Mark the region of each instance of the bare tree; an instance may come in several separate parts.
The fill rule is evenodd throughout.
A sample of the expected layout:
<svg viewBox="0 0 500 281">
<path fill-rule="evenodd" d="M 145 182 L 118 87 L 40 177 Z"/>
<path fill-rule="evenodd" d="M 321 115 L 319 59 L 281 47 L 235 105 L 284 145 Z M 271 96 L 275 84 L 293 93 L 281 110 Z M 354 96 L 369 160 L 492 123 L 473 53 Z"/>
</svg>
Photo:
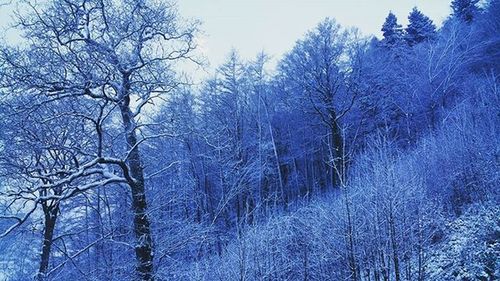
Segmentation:
<svg viewBox="0 0 500 281">
<path fill-rule="evenodd" d="M 293 100 L 298 98 L 298 102 L 307 113 L 315 115 L 328 130 L 325 141 L 328 145 L 329 154 L 328 159 L 332 184 L 339 185 L 342 180 L 335 175 L 340 174 L 342 178 L 344 174 L 343 168 L 344 158 L 342 133 L 340 121 L 352 107 L 358 93 L 354 83 L 349 83 L 349 78 L 353 70 L 351 56 L 354 55 L 352 46 L 358 43 L 355 39 L 355 33 L 342 29 L 333 19 L 326 19 L 319 24 L 317 28 L 307 34 L 306 38 L 298 42 L 292 51 L 286 55 L 279 65 L 280 72 L 285 81 L 286 89 Z"/>
<path fill-rule="evenodd" d="M 0 191 L 0 196 L 8 202 L 8 209 L 3 211 L 13 214 L 1 218 L 17 221 L 5 230 L 1 236 L 9 234 L 35 214 L 37 209 L 41 208 L 43 219 L 43 237 L 39 268 L 37 275 L 37 279 L 44 279 L 49 270 L 49 261 L 58 217 L 61 212 L 61 203 L 91 189 L 113 183 L 126 182 L 122 177 L 114 175 L 88 155 L 96 147 L 92 139 L 92 132 L 85 129 L 87 120 L 82 119 L 82 115 L 75 108 L 89 109 L 90 113 L 98 113 L 102 106 L 93 111 L 75 99 L 67 100 L 63 103 L 54 101 L 49 104 L 39 105 L 30 110 L 28 115 L 24 114 L 27 109 L 26 105 L 35 102 L 36 96 L 27 95 L 14 100 L 8 100 L 8 104 L 11 108 L 2 107 L 2 116 L 6 123 L 2 129 L 3 148 L 0 155 L 0 176 L 10 183 Z M 17 208 L 24 215 L 19 217 L 15 216 Z"/>
<path fill-rule="evenodd" d="M 3 89 L 15 95 L 21 95 L 27 91 L 40 98 L 43 103 L 64 102 L 70 98 L 76 98 L 103 107 L 101 119 L 92 117 L 95 133 L 96 148 L 90 161 L 75 172 L 65 176 L 65 182 L 81 176 L 83 168 L 101 165 L 117 167 L 120 177 L 130 186 L 134 216 L 134 228 L 137 242 L 135 247 L 138 277 L 143 280 L 154 280 L 153 257 L 154 247 L 148 215 L 145 183 L 140 146 L 148 140 L 169 135 L 161 132 L 151 136 L 145 133 L 148 123 L 147 115 L 143 113 L 149 105 L 153 106 L 166 94 L 179 85 L 173 70 L 176 61 L 183 59 L 193 60 L 190 55 L 195 46 L 193 41 L 197 23 L 182 23 L 174 5 L 167 1 L 145 1 L 69 0 L 65 1 L 50 1 L 44 5 L 27 2 L 30 13 L 18 16 L 18 23 L 25 35 L 26 47 L 17 49 L 12 48 L 3 50 L 2 62 L 7 70 L 4 78 Z M 121 147 L 110 149 L 106 142 L 124 136 Z M 116 130 L 117 120 L 121 122 L 121 130 Z M 25 107 L 38 107 L 36 102 Z"/>
</svg>

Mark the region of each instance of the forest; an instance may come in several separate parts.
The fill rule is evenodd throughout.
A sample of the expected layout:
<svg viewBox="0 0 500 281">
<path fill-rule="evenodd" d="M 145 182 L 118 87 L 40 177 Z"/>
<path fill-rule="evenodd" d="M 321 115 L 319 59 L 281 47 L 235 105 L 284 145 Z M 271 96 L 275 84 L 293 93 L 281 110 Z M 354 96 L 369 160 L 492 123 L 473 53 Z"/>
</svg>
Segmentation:
<svg viewBox="0 0 500 281">
<path fill-rule="evenodd" d="M 22 40 L 16 44 L 0 40 L 0 280 L 16 281 L 83 280 L 349 280 L 353 281 L 470 280 L 492 281 L 500 279 L 500 81 L 500 0 L 450 0 L 450 14 L 439 27 L 417 7 L 408 12 L 408 26 L 402 26 L 391 11 L 380 25 L 382 37 L 364 36 L 358 29 L 342 27 L 334 18 L 321 19 L 273 66 L 267 53 L 256 54 L 254 60 L 243 60 L 236 50 L 228 50 L 227 60 L 198 85 L 182 72 L 182 64 L 202 65 L 203 58 L 196 56 L 197 38 L 204 26 L 194 19 L 183 18 L 173 0 L 24 0 L 25 10 L 16 12 L 15 25 Z"/>
</svg>

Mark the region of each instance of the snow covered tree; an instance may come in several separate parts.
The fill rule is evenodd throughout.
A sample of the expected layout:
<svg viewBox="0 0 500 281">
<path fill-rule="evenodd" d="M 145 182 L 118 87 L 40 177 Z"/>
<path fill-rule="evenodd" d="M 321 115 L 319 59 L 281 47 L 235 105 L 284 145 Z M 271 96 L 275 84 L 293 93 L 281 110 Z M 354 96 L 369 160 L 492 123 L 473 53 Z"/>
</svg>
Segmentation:
<svg viewBox="0 0 500 281">
<path fill-rule="evenodd" d="M 438 32 L 430 19 L 414 8 L 409 15 L 410 24 L 404 31 L 392 12 L 386 19 L 382 43 L 374 37 L 370 45 L 352 29 L 345 30 L 333 20 L 325 19 L 303 37 L 279 62 L 276 71 L 268 72 L 266 55 L 259 55 L 254 62 L 239 58 L 235 50 L 206 82 L 195 86 L 180 80 L 174 71 L 178 61 L 191 58 L 196 26 L 179 20 L 175 7 L 167 0 L 23 0 L 18 25 L 23 42 L 14 46 L 0 46 L 0 280 L 80 280 L 327 280 L 378 281 L 474 279 L 497 280 L 500 275 L 496 264 L 500 251 L 496 238 L 500 179 L 498 167 L 499 46 L 499 0 L 486 0 L 480 15 L 470 23 L 451 17 Z"/>
<path fill-rule="evenodd" d="M 479 1 L 480 0 L 453 0 L 451 4 L 451 7 L 453 11 L 453 16 L 458 19 L 464 22 L 469 23 L 473 21 L 476 16 L 479 12 L 479 9 L 477 5 Z"/>
<path fill-rule="evenodd" d="M 5 146 L 0 155 L 0 178 L 10 184 L 0 191 L 0 197 L 14 206 L 18 203 L 33 206 L 28 209 L 14 207 L 9 209 L 10 216 L 0 216 L 0 219 L 6 219 L 18 221 L 0 235 L 4 236 L 13 232 L 24 223 L 29 221 L 31 216 L 40 208 L 43 214 L 41 231 L 43 236 L 37 280 L 45 280 L 49 270 L 49 264 L 59 217 L 64 215 L 70 209 L 66 203 L 84 192 L 94 188 L 124 181 L 121 177 L 104 175 L 108 172 L 92 162 L 92 158 L 84 154 L 96 148 L 92 139 L 94 135 L 91 130 L 85 130 L 85 123 L 82 117 L 89 113 L 88 118 L 93 115 L 100 116 L 99 109 L 95 110 L 90 109 L 89 104 L 81 103 L 74 99 L 67 99 L 63 102 L 52 102 L 48 105 L 42 105 L 34 106 L 36 96 L 23 97 L 16 100 L 9 100 L 8 104 L 11 108 L 3 108 L 1 118 L 7 121 L 2 131 L 2 138 Z M 18 111 L 26 110 L 25 103 L 31 104 L 30 114 L 19 117 Z M 76 110 L 81 107 L 82 111 Z"/>
<path fill-rule="evenodd" d="M 390 11 L 388 15 L 386 18 L 381 30 L 383 34 L 382 44 L 389 47 L 392 46 L 399 44 L 403 39 L 404 31 L 402 27 L 397 21 L 397 17 L 391 12 Z"/>
<path fill-rule="evenodd" d="M 419 43 L 425 41 L 432 39 L 436 36 L 436 28 L 431 19 L 430 19 L 415 7 L 410 13 L 408 17 L 409 23 L 406 29 L 405 39 L 407 43 L 411 46 Z"/>
<path fill-rule="evenodd" d="M 130 187 L 134 217 L 133 222 L 136 241 L 134 247 L 137 263 L 136 273 L 139 280 L 154 280 L 153 258 L 154 248 L 146 195 L 146 183 L 140 147 L 149 140 L 169 135 L 162 132 L 146 133 L 144 129 L 150 122 L 144 110 L 180 84 L 173 69 L 176 61 L 189 58 L 195 46 L 193 40 L 197 27 L 196 23 L 182 23 L 173 4 L 169 2 L 120 0 L 116 1 L 67 0 L 63 1 L 51 1 L 41 4 L 29 3 L 27 15 L 22 14 L 17 22 L 27 38 L 25 48 L 7 48 L 0 54 L 4 77 L 0 88 L 11 95 L 21 97 L 27 93 L 34 97 L 32 103 L 23 105 L 22 113 L 28 114 L 32 108 L 72 99 L 93 104 L 93 108 L 101 108 L 100 112 L 90 116 L 68 109 L 62 109 L 54 115 L 69 113 L 89 119 L 91 125 L 80 125 L 91 129 L 95 144 L 94 149 L 85 153 L 87 161 L 78 168 L 63 172 L 64 178 L 54 182 L 55 188 L 63 184 L 79 184 L 72 189 L 80 192 L 103 183 L 98 181 L 89 186 L 74 180 L 98 171 L 109 180 L 124 182 Z M 58 195 L 54 199 L 61 200 L 74 193 L 69 190 L 67 195 Z M 46 187 L 43 178 L 39 188 Z"/>
<path fill-rule="evenodd" d="M 287 92 L 292 93 L 289 98 L 297 102 L 297 106 L 309 114 L 318 118 L 318 122 L 324 126 L 326 139 L 322 141 L 327 144 L 328 158 L 327 163 L 330 168 L 329 175 L 332 185 L 338 185 L 343 179 L 345 166 L 344 135 L 340 121 L 350 110 L 357 96 L 356 87 L 349 82 L 352 72 L 352 67 L 350 59 L 358 51 L 354 46 L 358 43 L 354 33 L 343 29 L 335 20 L 325 19 L 313 30 L 309 32 L 303 40 L 298 41 L 292 51 L 286 55 L 279 65 L 279 70 Z"/>
<path fill-rule="evenodd" d="M 500 30 L 500 0 L 489 0 L 484 7 L 480 18 L 475 21 L 475 25 L 474 34 L 476 38 L 473 39 L 477 42 L 479 47 L 478 54 L 481 58 L 476 67 L 478 70 L 489 68 L 493 69 L 494 73 L 500 73 L 500 37 L 498 34 L 498 30 Z"/>
</svg>

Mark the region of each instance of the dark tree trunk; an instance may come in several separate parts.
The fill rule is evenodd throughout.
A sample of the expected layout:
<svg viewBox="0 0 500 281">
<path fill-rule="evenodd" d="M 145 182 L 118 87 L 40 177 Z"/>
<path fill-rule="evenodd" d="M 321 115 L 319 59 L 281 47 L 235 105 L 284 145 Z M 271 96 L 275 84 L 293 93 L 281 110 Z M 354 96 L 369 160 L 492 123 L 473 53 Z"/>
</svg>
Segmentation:
<svg viewBox="0 0 500 281">
<path fill-rule="evenodd" d="M 150 222 L 147 211 L 147 202 L 145 192 L 145 184 L 143 168 L 141 164 L 141 160 L 135 128 L 135 124 L 132 113 L 130 109 L 129 84 L 128 76 L 124 74 L 123 83 L 123 88 L 122 101 L 120 107 L 127 145 L 127 150 L 130 150 L 128 159 L 129 171 L 132 178 L 129 180 L 132 196 L 132 207 L 134 214 L 134 230 L 137 241 L 135 249 L 137 263 L 137 270 L 140 280 L 154 280 L 153 271 L 153 244 L 150 227 Z"/>
<path fill-rule="evenodd" d="M 53 238 L 59 207 L 57 202 L 55 206 L 48 206 L 47 203 L 43 203 L 42 208 L 43 206 L 44 218 L 44 229 L 41 256 L 39 270 L 36 277 L 37 280 L 45 280 L 48 269 L 51 249 L 52 247 Z"/>
<path fill-rule="evenodd" d="M 331 138 L 330 142 L 331 148 L 331 152 L 333 159 L 333 177 L 332 181 L 333 185 L 338 187 L 344 180 L 345 167 L 343 143 L 343 139 L 342 134 L 335 112 L 330 113 L 331 118 L 330 122 Z"/>
</svg>

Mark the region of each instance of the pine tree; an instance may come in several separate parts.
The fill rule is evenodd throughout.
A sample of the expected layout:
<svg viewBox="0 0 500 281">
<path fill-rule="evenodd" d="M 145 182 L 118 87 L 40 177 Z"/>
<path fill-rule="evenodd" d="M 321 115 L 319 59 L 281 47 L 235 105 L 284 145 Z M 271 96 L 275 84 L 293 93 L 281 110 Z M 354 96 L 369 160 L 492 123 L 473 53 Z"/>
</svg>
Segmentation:
<svg viewBox="0 0 500 281">
<path fill-rule="evenodd" d="M 391 12 L 390 11 L 388 15 L 386 18 L 381 30 L 383 33 L 384 39 L 383 37 L 382 43 L 386 46 L 393 46 L 397 44 L 403 40 L 403 30 L 401 25 L 397 23 L 397 17 Z"/>
<path fill-rule="evenodd" d="M 453 16 L 458 19 L 464 22 L 469 23 L 473 20 L 479 11 L 477 4 L 480 0 L 453 0 L 451 4 L 451 8 L 453 9 Z"/>
<path fill-rule="evenodd" d="M 405 28 L 406 33 L 405 38 L 408 44 L 411 46 L 434 38 L 436 32 L 436 28 L 431 19 L 426 16 L 415 7 L 410 13 L 408 17 L 409 23 L 406 29 Z"/>
</svg>

